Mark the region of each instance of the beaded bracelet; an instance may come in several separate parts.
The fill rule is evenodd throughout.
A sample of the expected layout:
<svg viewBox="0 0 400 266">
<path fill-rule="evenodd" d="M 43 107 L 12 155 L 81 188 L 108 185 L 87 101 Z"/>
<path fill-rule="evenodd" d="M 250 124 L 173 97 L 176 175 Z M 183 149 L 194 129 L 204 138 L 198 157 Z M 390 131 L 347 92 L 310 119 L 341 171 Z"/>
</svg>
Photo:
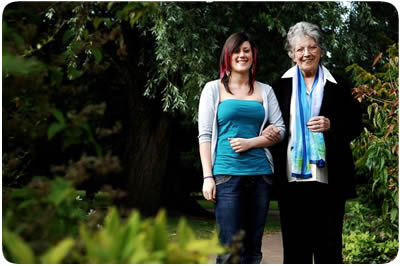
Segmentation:
<svg viewBox="0 0 400 266">
<path fill-rule="evenodd" d="M 207 176 L 203 177 L 203 179 L 212 178 L 214 177 L 212 176 Z"/>
</svg>

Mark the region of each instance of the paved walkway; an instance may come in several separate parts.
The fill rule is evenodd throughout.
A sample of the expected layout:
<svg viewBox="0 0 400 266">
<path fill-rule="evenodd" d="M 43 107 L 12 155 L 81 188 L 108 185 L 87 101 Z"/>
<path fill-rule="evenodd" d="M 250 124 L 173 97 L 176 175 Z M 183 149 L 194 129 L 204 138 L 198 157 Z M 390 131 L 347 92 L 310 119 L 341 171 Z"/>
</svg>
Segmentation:
<svg viewBox="0 0 400 266">
<path fill-rule="evenodd" d="M 283 256 L 282 237 L 281 232 L 267 232 L 269 233 L 264 233 L 262 241 L 262 246 L 263 260 L 262 258 L 261 264 L 283 264 Z M 279 211 L 276 211 L 270 210 L 268 214 L 268 217 L 275 216 L 279 217 Z M 215 263 L 215 256 L 213 256 L 209 258 L 211 263 Z M 269 219 L 270 218 L 267 218 L 267 223 Z"/>
<path fill-rule="evenodd" d="M 263 236 L 262 247 L 263 257 L 262 264 L 282 264 L 283 262 L 283 258 L 282 239 L 281 232 L 273 232 L 271 233 L 265 233 Z"/>
<path fill-rule="evenodd" d="M 272 232 L 270 233 L 266 233 L 263 235 L 262 246 L 263 258 L 261 264 L 282 264 L 283 262 L 283 254 L 282 245 L 281 232 Z M 210 264 L 214 264 L 215 262 L 215 256 L 210 256 Z"/>
</svg>

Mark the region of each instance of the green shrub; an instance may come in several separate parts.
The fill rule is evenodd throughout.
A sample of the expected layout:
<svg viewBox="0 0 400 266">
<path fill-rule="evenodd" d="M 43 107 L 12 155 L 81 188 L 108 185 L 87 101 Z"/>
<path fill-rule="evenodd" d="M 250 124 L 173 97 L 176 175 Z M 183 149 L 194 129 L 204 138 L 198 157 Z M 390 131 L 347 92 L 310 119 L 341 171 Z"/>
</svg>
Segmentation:
<svg viewBox="0 0 400 266">
<path fill-rule="evenodd" d="M 351 201 L 347 203 L 347 209 L 344 222 L 343 231 L 343 256 L 344 262 L 353 264 L 358 263 L 385 263 L 390 261 L 396 257 L 398 250 L 398 231 L 391 225 L 390 221 L 380 216 L 380 211 L 369 207 L 357 201 Z"/>
<path fill-rule="evenodd" d="M 372 74 L 363 69 L 355 64 L 346 69 L 351 71 L 358 87 L 354 89 L 355 96 L 367 109 L 367 113 L 364 118 L 364 131 L 357 140 L 353 142 L 352 146 L 357 172 L 360 176 L 371 177 L 366 180 L 370 188 L 364 198 L 369 200 L 369 205 L 374 205 L 381 210 L 382 217 L 391 221 L 394 225 L 398 225 L 398 174 L 399 170 L 398 165 L 398 140 L 399 132 L 398 105 L 399 101 L 398 94 L 398 48 L 396 44 L 388 49 L 389 59 L 383 65 L 380 72 Z"/>
<path fill-rule="evenodd" d="M 398 164 L 399 160 L 398 155 L 398 138 L 399 134 L 398 105 L 399 101 L 398 94 L 398 45 L 393 45 L 387 51 L 388 57 L 380 55 L 374 60 L 373 67 L 374 73 L 370 73 L 366 70 L 355 64 L 348 67 L 347 71 L 351 72 L 357 86 L 353 93 L 367 111 L 363 118 L 364 130 L 360 136 L 352 144 L 353 155 L 358 176 L 364 179 L 364 183 L 358 186 L 359 202 L 350 202 L 343 228 L 343 255 L 346 263 L 385 263 L 395 258 L 398 250 L 399 198 L 398 191 Z"/>
<path fill-rule="evenodd" d="M 397 256 L 398 248 L 399 245 L 398 240 L 394 239 L 388 240 L 384 242 L 379 242 L 376 236 L 367 232 L 360 233 L 352 232 L 349 234 L 344 236 L 343 240 L 346 243 L 343 249 L 343 258 L 345 263 L 354 264 L 361 264 L 370 263 L 377 264 L 386 263 L 390 261 Z"/>
<path fill-rule="evenodd" d="M 2 237 L 4 247 L 6 248 L 6 258 L 15 263 L 26 264 L 40 263 L 49 264 L 56 264 L 61 262 L 71 249 L 75 242 L 72 238 L 67 238 L 61 241 L 54 247 L 47 250 L 43 255 L 39 256 L 35 256 L 34 252 L 30 246 L 19 236 L 15 233 L 11 232 L 7 229 L 3 229 L 3 233 Z"/>
<path fill-rule="evenodd" d="M 221 253 L 225 250 L 220 246 L 216 234 L 210 240 L 196 240 L 191 228 L 187 225 L 185 220 L 181 219 L 178 225 L 177 232 L 177 237 L 175 241 L 168 241 L 168 235 L 165 211 L 160 211 L 158 215 L 153 219 L 149 219 L 141 220 L 139 213 L 135 210 L 123 225 L 115 208 L 111 208 L 106 218 L 104 229 L 91 234 L 83 224 L 79 232 L 84 244 L 84 263 L 157 263 L 208 263 L 210 255 Z"/>
<path fill-rule="evenodd" d="M 17 234 L 32 249 L 35 254 L 42 255 L 44 251 L 54 246 L 62 240 L 68 237 L 76 238 L 79 233 L 79 224 L 85 223 L 90 227 L 96 228 L 98 225 L 103 223 L 105 214 L 102 210 L 106 206 L 110 206 L 115 196 L 115 191 L 109 188 L 104 187 L 101 192 L 97 193 L 95 198 L 92 202 L 87 199 L 85 191 L 80 191 L 75 188 L 72 181 L 65 178 L 57 177 L 53 179 L 37 176 L 25 187 L 17 188 L 3 187 L 3 230 Z"/>
<path fill-rule="evenodd" d="M 44 177 L 35 177 L 26 187 L 18 188 L 5 188 L 3 195 L 3 224 L 4 228 L 17 233 L 37 251 L 41 250 L 45 250 L 64 238 L 69 235 L 76 236 L 78 232 L 78 224 L 88 219 L 87 213 L 89 209 L 89 205 L 87 201 L 81 200 L 81 194 L 72 186 L 72 182 L 62 178 L 56 178 L 52 180 Z"/>
<path fill-rule="evenodd" d="M 168 240 L 167 224 L 165 211 L 161 210 L 155 218 L 141 219 L 138 211 L 133 211 L 126 221 L 122 222 L 116 208 L 110 208 L 105 219 L 104 227 L 99 229 L 90 229 L 86 224 L 81 224 L 77 241 L 69 237 L 61 241 L 53 248 L 48 249 L 43 255 L 36 255 L 32 249 L 21 237 L 7 229 L 3 229 L 3 243 L 5 247 L 6 258 L 15 263 L 59 263 L 63 262 L 74 263 L 132 263 L 139 264 L 183 263 L 187 264 L 200 263 L 209 263 L 210 256 L 222 253 L 226 250 L 220 246 L 216 234 L 209 240 L 200 240 L 196 239 L 192 230 L 186 223 L 185 219 L 180 220 L 177 230 L 177 238 L 173 241 Z"/>
</svg>

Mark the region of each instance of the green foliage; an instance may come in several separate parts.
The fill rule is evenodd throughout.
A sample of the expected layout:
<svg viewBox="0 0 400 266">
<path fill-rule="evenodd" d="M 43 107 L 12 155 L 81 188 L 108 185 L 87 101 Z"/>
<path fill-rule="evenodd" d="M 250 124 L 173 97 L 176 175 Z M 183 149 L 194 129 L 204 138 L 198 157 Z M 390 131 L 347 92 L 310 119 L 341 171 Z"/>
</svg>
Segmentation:
<svg viewBox="0 0 400 266">
<path fill-rule="evenodd" d="M 343 258 L 345 263 L 356 264 L 364 264 L 368 263 L 375 264 L 387 263 L 397 256 L 398 248 L 398 240 L 394 239 L 389 240 L 386 242 L 376 242 L 376 236 L 372 235 L 368 232 L 359 233 L 351 232 L 350 234 L 344 236 L 343 240 L 346 244 L 343 250 Z"/>
<path fill-rule="evenodd" d="M 206 263 L 207 251 L 212 246 L 217 253 L 216 240 L 197 242 L 183 221 L 179 226 L 178 241 L 166 244 L 162 214 L 154 221 L 131 218 L 124 224 L 111 212 L 105 226 L 108 230 L 93 231 L 103 223 L 102 209 L 111 205 L 109 200 L 89 202 L 85 197 L 86 193 L 75 189 L 78 184 L 107 176 L 114 178 L 121 170 L 119 158 L 114 155 L 115 142 L 126 143 L 126 139 L 117 135 L 123 126 L 120 121 L 133 109 L 110 110 L 108 99 L 116 94 L 121 98 L 134 90 L 133 98 L 144 94 L 160 104 L 166 112 L 182 111 L 191 121 L 196 119 L 200 92 L 207 81 L 218 77 L 218 59 L 223 42 L 232 32 L 245 31 L 252 33 L 258 46 L 258 80 L 269 83 L 290 66 L 290 61 L 283 49 L 284 37 L 288 27 L 303 19 L 321 25 L 326 35 L 327 48 L 331 56 L 325 57 L 327 65 L 340 70 L 350 62 L 369 57 L 381 43 L 394 38 L 389 32 L 396 32 L 389 25 L 395 25 L 398 21 L 386 19 L 389 9 L 370 8 L 370 3 L 354 3 L 354 8 L 350 10 L 348 24 L 344 19 L 346 9 L 338 2 L 286 3 L 213 3 L 99 2 L 15 2 L 8 4 L 3 13 L 2 111 L 3 125 L 3 241 L 7 258 L 19 263 L 71 263 L 108 262 L 110 258 L 127 261 L 196 262 Z M 390 81 L 398 76 L 398 62 L 394 58 L 383 72 L 367 75 L 365 71 L 358 79 L 374 89 L 363 93 L 366 102 L 373 97 L 376 104 L 369 107 L 369 116 L 365 118 L 367 131 L 354 149 L 360 174 L 373 175 L 370 185 L 371 199 L 384 207 L 380 222 L 396 224 L 398 203 L 389 198 L 398 192 L 397 169 L 392 167 L 398 152 L 394 136 L 398 133 L 397 119 L 398 111 L 390 109 L 394 87 Z M 128 234 L 137 233 L 138 239 L 128 243 L 122 231 Z M 109 245 L 109 239 L 116 242 L 124 254 Z M 84 248 L 84 239 L 94 244 L 95 249 Z M 141 247 L 133 252 L 131 246 L 139 243 Z M 386 16 L 373 15 L 378 9 Z M 104 250 L 104 256 L 97 254 L 98 250 Z M 385 3 L 377 3 L 377 7 L 385 7 Z M 116 195 L 124 193 L 107 191 Z M 375 67 L 383 67 L 380 62 Z M 382 158 L 375 161 L 374 156 Z"/>
<path fill-rule="evenodd" d="M 397 238 L 398 233 L 397 229 L 392 227 L 380 214 L 379 210 L 361 203 L 358 201 L 351 201 L 347 203 L 348 210 L 346 211 L 345 220 L 343 231 L 345 234 L 369 232 L 371 234 L 376 236 L 378 241 L 384 242 L 388 240 Z"/>
<path fill-rule="evenodd" d="M 347 263 L 384 263 L 390 261 L 397 255 L 398 247 L 399 196 L 398 191 L 398 139 L 399 133 L 398 122 L 398 45 L 393 45 L 387 50 L 388 55 L 387 59 L 380 54 L 374 61 L 373 66 L 378 66 L 377 73 L 370 73 L 356 64 L 351 65 L 346 69 L 351 73 L 357 85 L 353 92 L 355 96 L 365 107 L 367 112 L 364 116 L 364 132 L 352 144 L 352 148 L 357 174 L 365 178 L 365 184 L 359 186 L 360 203 L 352 204 L 344 225 L 344 256 Z M 383 57 L 386 63 L 376 65 Z"/>
<path fill-rule="evenodd" d="M 222 47 L 227 37 L 234 32 L 245 31 L 252 35 L 257 45 L 258 65 L 257 79 L 269 84 L 288 68 L 291 63 L 289 58 L 284 50 L 284 37 L 290 26 L 299 21 L 304 20 L 320 24 L 327 33 L 327 45 L 331 48 L 331 42 L 338 37 L 334 35 L 344 25 L 340 18 L 346 10 L 339 4 L 334 2 L 328 3 L 319 2 L 303 4 L 299 3 L 275 3 L 271 2 L 255 3 L 236 2 L 232 3 L 177 3 L 169 2 L 160 4 L 160 11 L 154 20 L 154 25 L 150 31 L 155 40 L 155 54 L 156 66 L 153 72 L 148 73 L 145 95 L 152 97 L 161 94 L 164 111 L 181 111 L 187 114 L 194 122 L 197 118 L 197 110 L 200 93 L 206 82 L 219 77 L 219 58 Z"/>
<path fill-rule="evenodd" d="M 88 219 L 87 213 L 89 209 L 89 204 L 81 199 L 80 193 L 72 186 L 72 182 L 61 178 L 56 178 L 52 180 L 42 177 L 36 177 L 26 187 L 9 189 L 3 192 L 3 226 L 9 230 L 17 232 L 23 238 L 36 250 L 42 250 L 48 248 L 53 244 L 61 240 L 67 235 L 76 235 L 78 231 L 77 224 Z"/>
<path fill-rule="evenodd" d="M 2 61 L 2 68 L 3 74 L 12 75 L 30 75 L 33 73 L 39 73 L 44 69 L 44 65 L 36 60 L 32 59 L 28 59 L 7 54 L 3 56 Z"/>
<path fill-rule="evenodd" d="M 369 194 L 371 201 L 375 203 L 377 207 L 382 207 L 382 216 L 387 218 L 394 224 L 398 224 L 398 136 L 399 132 L 398 123 L 398 56 L 394 56 L 397 50 L 397 46 L 393 46 L 387 52 L 391 56 L 387 63 L 383 66 L 383 72 L 372 74 L 355 65 L 350 66 L 347 70 L 352 71 L 354 78 L 359 87 L 354 90 L 355 97 L 368 106 L 367 109 L 368 113 L 365 119 L 365 126 L 364 131 L 360 137 L 353 143 L 353 153 L 356 160 L 356 166 L 358 174 L 372 177 L 368 181 L 371 186 Z"/>
<path fill-rule="evenodd" d="M 348 202 L 348 210 L 345 216 L 345 220 L 343 228 L 343 258 L 345 263 L 353 264 L 362 263 L 386 263 L 394 259 L 397 254 L 399 246 L 397 229 L 387 223 L 387 221 L 379 215 L 379 211 L 362 204 L 356 201 Z"/>
<path fill-rule="evenodd" d="M 23 240 L 23 239 L 16 234 L 3 229 L 2 234 L 2 238 L 3 244 L 8 250 L 11 255 L 12 259 L 15 263 L 19 263 L 30 264 L 34 263 L 34 255 L 32 250 Z"/>
<path fill-rule="evenodd" d="M 195 3 L 160 3 L 161 11 L 158 16 L 154 21 L 154 25 L 151 29 L 151 33 L 156 41 L 155 54 L 156 61 L 158 63 L 154 73 L 150 73 L 146 87 L 145 95 L 151 96 L 155 96 L 158 87 L 164 87 L 161 91 L 164 111 L 173 111 L 178 110 L 192 112 L 196 112 L 199 93 L 206 82 L 216 75 L 218 55 L 221 44 L 214 35 L 218 32 L 227 34 L 228 28 L 208 19 L 209 14 L 215 13 L 215 6 Z M 195 25 L 191 21 L 196 21 Z"/>
<path fill-rule="evenodd" d="M 187 226 L 185 220 L 180 220 L 177 231 L 177 239 L 174 241 L 168 241 L 168 237 L 165 211 L 160 211 L 154 220 L 150 219 L 141 220 L 139 213 L 134 211 L 123 225 L 115 208 L 111 208 L 106 218 L 105 227 L 94 234 L 90 234 L 87 230 L 85 226 L 81 226 L 80 232 L 84 245 L 85 263 L 133 263 L 138 264 L 147 263 L 208 263 L 209 259 L 209 255 L 220 253 L 224 251 L 219 245 L 216 235 L 210 240 L 196 240 L 193 232 L 191 228 Z"/>
<path fill-rule="evenodd" d="M 74 263 L 128 263 L 141 264 L 182 263 L 186 264 L 201 263 L 209 263 L 209 256 L 223 253 L 225 249 L 220 246 L 216 234 L 210 239 L 199 240 L 195 238 L 193 231 L 186 223 L 184 219 L 180 219 L 177 231 L 177 239 L 173 241 L 168 240 L 167 224 L 165 211 L 161 210 L 155 218 L 142 219 L 137 211 L 133 211 L 126 221 L 122 222 L 116 208 L 110 208 L 105 219 L 104 227 L 94 230 L 81 223 L 78 240 L 74 240 L 69 237 L 61 241 L 54 247 L 47 250 L 43 255 L 37 256 L 28 244 L 17 234 L 3 229 L 3 242 L 6 248 L 6 253 L 9 260 L 18 263 L 64 263 L 68 254 L 75 254 L 68 261 Z"/>
<path fill-rule="evenodd" d="M 57 164 L 66 157 L 78 158 L 84 153 L 102 157 L 109 152 L 110 147 L 105 145 L 110 138 L 105 138 L 120 132 L 121 124 L 117 121 L 107 121 L 105 114 L 109 87 L 103 88 L 99 77 L 106 74 L 110 67 L 120 64 L 127 56 L 126 40 L 122 28 L 126 23 L 132 28 L 152 17 L 153 12 L 157 12 L 158 3 L 107 3 L 103 2 L 69 3 L 24 3 L 12 3 L 5 8 L 3 20 L 3 126 L 3 152 L 3 163 L 12 167 L 6 167 L 5 178 L 5 185 L 26 185 L 37 172 L 47 175 L 51 164 Z M 41 158 L 41 154 L 54 154 L 57 156 L 45 156 Z M 103 127 L 111 124 L 112 129 Z M 26 173 L 24 169 L 29 169 L 31 173 Z"/>
<path fill-rule="evenodd" d="M 15 263 L 24 264 L 32 264 L 36 263 L 51 264 L 57 264 L 61 263 L 75 243 L 74 239 L 68 238 L 61 241 L 54 247 L 48 249 L 43 255 L 39 257 L 35 257 L 34 253 L 30 246 L 20 237 L 16 234 L 7 230 L 3 230 L 3 243 L 8 251 L 10 252 L 10 256 L 9 260 Z"/>
<path fill-rule="evenodd" d="M 96 141 L 93 133 L 89 123 L 88 123 L 95 115 L 100 116 L 104 115 L 106 104 L 102 103 L 98 105 L 88 105 L 78 114 L 70 113 L 72 112 L 67 113 L 67 119 L 62 112 L 56 109 L 51 112 L 57 120 L 49 125 L 47 132 L 48 140 L 52 139 L 58 134 L 62 134 L 62 141 L 61 139 L 62 147 L 61 151 L 65 151 L 68 147 L 82 143 L 86 144 L 87 143 L 91 144 L 96 152 L 96 156 L 102 157 L 102 150 L 100 145 Z"/>
</svg>

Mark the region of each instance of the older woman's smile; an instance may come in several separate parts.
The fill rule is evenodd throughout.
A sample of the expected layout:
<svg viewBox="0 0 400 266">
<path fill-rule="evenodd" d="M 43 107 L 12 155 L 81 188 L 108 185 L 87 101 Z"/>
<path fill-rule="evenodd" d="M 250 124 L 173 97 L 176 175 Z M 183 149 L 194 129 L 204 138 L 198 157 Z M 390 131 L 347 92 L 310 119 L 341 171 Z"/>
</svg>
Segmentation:
<svg viewBox="0 0 400 266">
<path fill-rule="evenodd" d="M 321 51 L 316 42 L 313 38 L 306 36 L 302 36 L 304 37 L 299 38 L 296 44 L 294 51 L 295 58 L 294 59 L 297 64 L 304 75 L 308 76 L 311 75 L 313 76 L 317 71 L 321 56 Z"/>
</svg>

